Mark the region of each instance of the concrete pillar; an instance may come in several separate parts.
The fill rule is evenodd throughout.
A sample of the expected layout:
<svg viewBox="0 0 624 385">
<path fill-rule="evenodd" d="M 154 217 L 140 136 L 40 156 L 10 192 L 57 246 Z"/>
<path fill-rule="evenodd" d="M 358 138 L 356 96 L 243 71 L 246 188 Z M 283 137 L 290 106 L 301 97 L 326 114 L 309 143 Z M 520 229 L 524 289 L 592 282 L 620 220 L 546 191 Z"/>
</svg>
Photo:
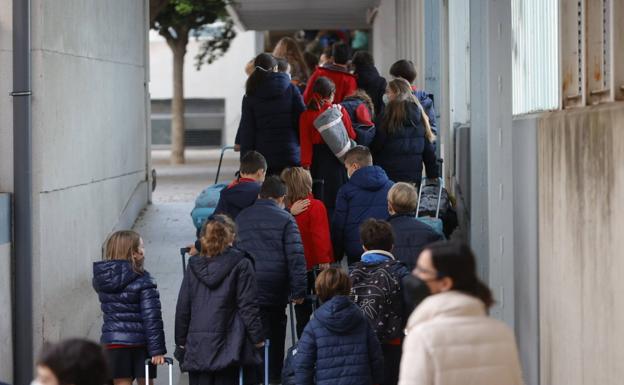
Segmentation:
<svg viewBox="0 0 624 385">
<path fill-rule="evenodd" d="M 11 312 L 12 306 L 11 295 L 12 291 L 11 282 L 11 213 L 11 198 L 10 194 L 4 193 L 0 193 L 0 311 L 3 315 L 0 319 L 0 358 L 0 381 L 12 383 L 12 358 L 13 354 L 12 347 L 12 321 Z"/>
<path fill-rule="evenodd" d="M 470 51 L 471 149 L 471 180 L 470 241 L 479 259 L 479 271 L 489 284 L 497 302 L 490 313 L 494 316 L 514 326 L 513 209 L 512 148 L 511 37 L 511 0 L 481 0 L 470 2 Z"/>
</svg>

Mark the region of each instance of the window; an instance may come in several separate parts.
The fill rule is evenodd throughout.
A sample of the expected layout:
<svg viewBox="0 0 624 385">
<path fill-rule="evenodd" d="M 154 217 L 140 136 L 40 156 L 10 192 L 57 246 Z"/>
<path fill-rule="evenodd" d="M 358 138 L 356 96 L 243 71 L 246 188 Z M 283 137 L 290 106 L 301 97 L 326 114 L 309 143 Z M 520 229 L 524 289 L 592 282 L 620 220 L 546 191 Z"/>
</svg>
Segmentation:
<svg viewBox="0 0 624 385">
<path fill-rule="evenodd" d="M 558 73 L 558 0 L 512 0 L 512 76 L 513 110 L 514 115 L 559 108 Z"/>
</svg>

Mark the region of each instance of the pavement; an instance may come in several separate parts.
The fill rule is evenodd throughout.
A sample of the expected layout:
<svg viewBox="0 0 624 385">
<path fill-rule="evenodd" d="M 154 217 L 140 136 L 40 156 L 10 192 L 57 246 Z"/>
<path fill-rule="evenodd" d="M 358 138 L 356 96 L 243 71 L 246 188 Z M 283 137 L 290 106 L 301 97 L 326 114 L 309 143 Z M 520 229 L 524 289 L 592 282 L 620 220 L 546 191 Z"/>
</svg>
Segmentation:
<svg viewBox="0 0 624 385">
<path fill-rule="evenodd" d="M 195 240 L 195 231 L 190 215 L 196 196 L 207 186 L 213 184 L 221 150 L 195 149 L 186 151 L 186 164 L 172 166 L 169 162 L 169 150 L 152 150 L 152 164 L 157 174 L 157 185 L 152 197 L 152 204 L 148 205 L 136 221 L 134 228 L 143 238 L 145 245 L 145 267 L 155 278 L 160 293 L 168 356 L 172 356 L 174 349 L 174 322 L 176 301 L 183 275 L 180 248 L 190 244 Z M 238 154 L 228 150 L 224 157 L 220 181 L 231 181 L 238 167 Z M 173 369 L 173 384 L 188 385 L 188 375 L 181 373 L 176 360 Z M 161 367 L 155 384 L 168 384 L 167 369 Z M 288 328 L 286 346 L 291 347 L 290 332 Z"/>
</svg>

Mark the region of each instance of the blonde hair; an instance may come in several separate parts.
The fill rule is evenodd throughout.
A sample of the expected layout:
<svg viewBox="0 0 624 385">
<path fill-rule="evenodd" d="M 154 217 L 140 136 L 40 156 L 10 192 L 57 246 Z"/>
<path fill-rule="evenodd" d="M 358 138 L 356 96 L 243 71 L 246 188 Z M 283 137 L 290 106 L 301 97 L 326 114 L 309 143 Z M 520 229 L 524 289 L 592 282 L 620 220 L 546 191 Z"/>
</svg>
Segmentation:
<svg viewBox="0 0 624 385">
<path fill-rule="evenodd" d="M 388 82 L 388 88 L 392 90 L 397 95 L 395 100 L 391 101 L 386 108 L 384 115 L 384 122 L 383 126 L 389 134 L 393 134 L 396 130 L 400 128 L 408 118 L 407 106 L 409 102 L 417 105 L 421 113 L 421 117 L 425 130 L 425 135 L 427 140 L 432 143 L 435 141 L 436 137 L 431 128 L 428 116 L 425 112 L 418 98 L 414 96 L 410 83 L 406 79 L 398 78 Z"/>
<path fill-rule="evenodd" d="M 283 37 L 277 43 L 272 53 L 274 57 L 286 59 L 294 70 L 296 66 L 297 71 L 301 71 L 306 80 L 309 75 L 308 68 L 302 52 L 298 44 L 293 38 L 287 37 Z"/>
<path fill-rule="evenodd" d="M 404 214 L 415 213 L 417 205 L 417 197 L 418 197 L 416 189 L 413 185 L 403 182 L 398 182 L 392 186 L 388 193 L 388 202 L 397 214 Z"/>
<path fill-rule="evenodd" d="M 301 167 L 293 167 L 284 169 L 281 174 L 281 178 L 285 184 L 288 192 L 286 202 L 288 206 L 299 200 L 307 198 L 312 191 L 313 180 L 309 172 Z"/>
<path fill-rule="evenodd" d="M 138 257 L 141 236 L 136 232 L 131 230 L 116 231 L 107 238 L 105 249 L 105 260 L 126 260 L 130 262 L 134 271 L 139 274 L 143 274 L 144 270 L 143 264 L 144 260 L 143 256 Z"/>
<path fill-rule="evenodd" d="M 213 257 L 221 254 L 231 245 L 234 240 L 236 232 L 236 227 L 231 218 L 225 215 L 215 215 L 203 225 L 200 239 L 202 256 Z"/>
</svg>

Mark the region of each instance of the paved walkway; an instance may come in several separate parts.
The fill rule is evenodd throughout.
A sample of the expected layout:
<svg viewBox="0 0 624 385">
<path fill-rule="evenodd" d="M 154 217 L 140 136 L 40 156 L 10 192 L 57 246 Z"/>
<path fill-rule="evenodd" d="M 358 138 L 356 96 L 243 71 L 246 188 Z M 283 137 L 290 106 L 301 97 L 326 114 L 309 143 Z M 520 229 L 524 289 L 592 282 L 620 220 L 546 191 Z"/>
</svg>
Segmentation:
<svg viewBox="0 0 624 385">
<path fill-rule="evenodd" d="M 157 185 L 153 195 L 153 203 L 146 208 L 135 224 L 135 230 L 139 232 L 144 240 L 146 252 L 146 268 L 155 278 L 158 284 L 162 304 L 168 355 L 172 356 L 174 349 L 174 319 L 177 296 L 182 278 L 182 269 L 179 248 L 194 242 L 195 232 L 190 216 L 195 197 L 206 186 L 214 183 L 219 154 L 218 150 L 187 150 L 187 164 L 179 166 L 171 166 L 168 162 L 169 151 L 158 150 L 152 152 L 153 166 L 157 172 Z M 238 154 L 229 151 L 224 161 L 223 180 L 231 180 L 234 173 L 238 168 Z M 176 361 L 173 380 L 174 384 L 188 384 L 188 376 L 180 372 Z M 155 384 L 168 384 L 167 368 L 159 368 L 159 377 Z"/>
</svg>

